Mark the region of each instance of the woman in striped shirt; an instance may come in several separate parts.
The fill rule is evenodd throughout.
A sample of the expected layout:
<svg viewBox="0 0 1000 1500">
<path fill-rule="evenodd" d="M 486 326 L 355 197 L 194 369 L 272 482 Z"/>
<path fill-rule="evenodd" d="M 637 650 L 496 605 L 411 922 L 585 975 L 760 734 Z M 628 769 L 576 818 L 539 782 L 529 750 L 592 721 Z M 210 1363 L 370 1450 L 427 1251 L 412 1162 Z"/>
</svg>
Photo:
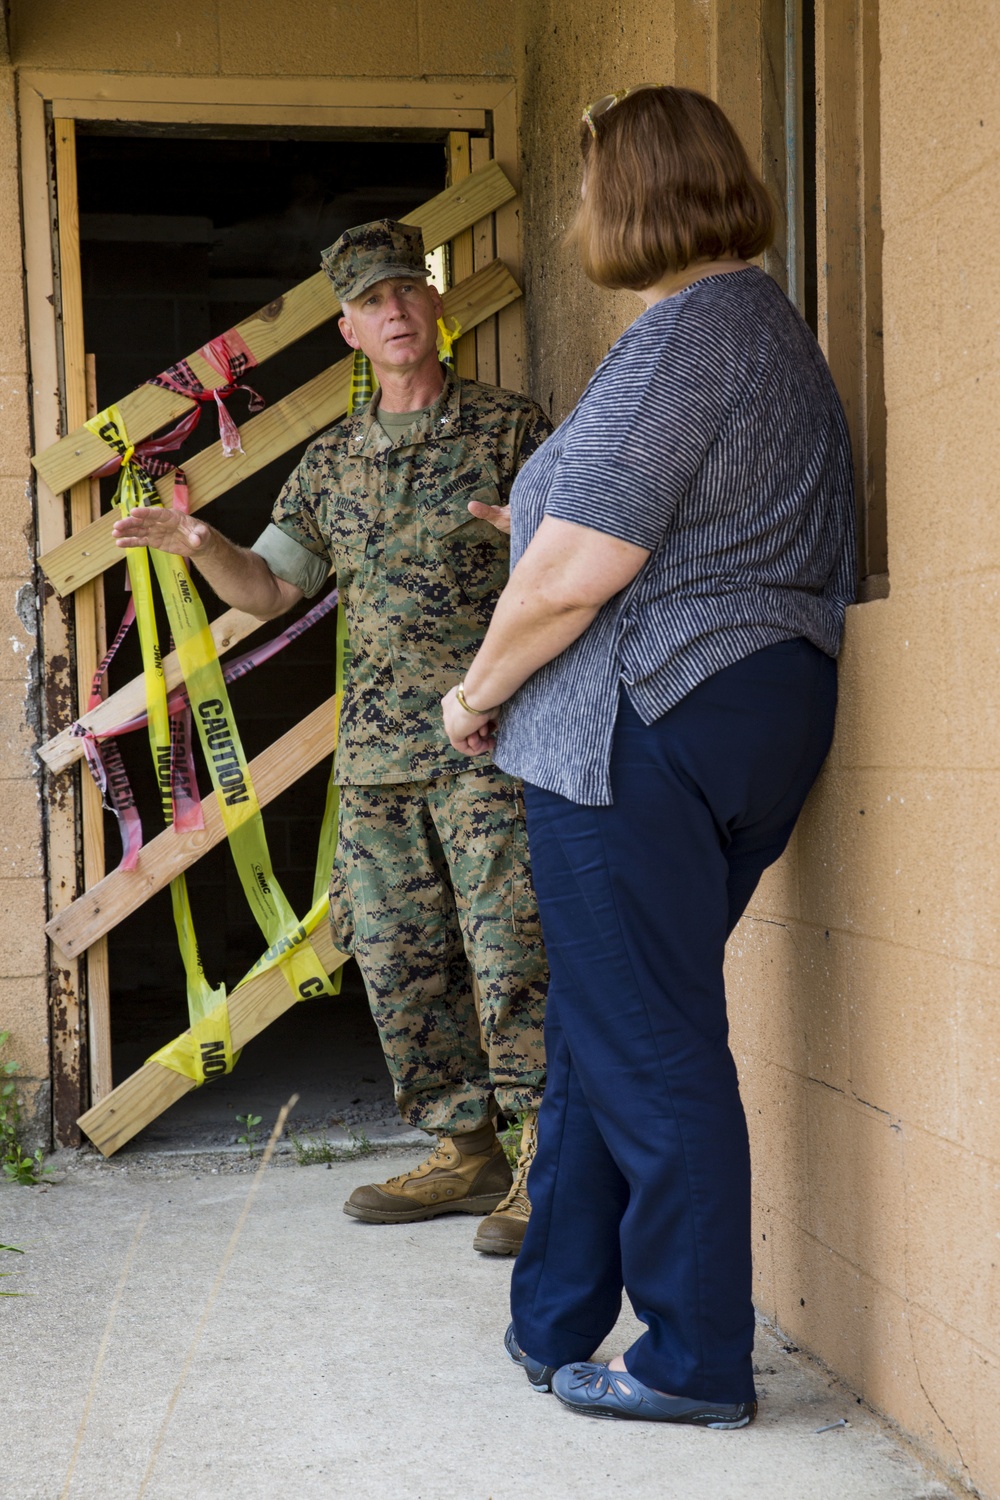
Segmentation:
<svg viewBox="0 0 1000 1500">
<path fill-rule="evenodd" d="M 749 1140 L 728 1038 L 723 970 L 724 946 L 766 866 L 779 857 L 831 743 L 843 614 L 855 591 L 853 473 L 843 411 L 816 340 L 777 285 L 748 261 L 771 242 L 774 209 L 728 120 L 712 101 L 688 90 L 648 86 L 607 97 L 583 115 L 584 193 L 574 232 L 586 273 L 601 286 L 634 289 L 647 307 L 605 357 L 573 412 L 522 469 L 511 496 L 512 574 L 474 664 L 442 703 L 449 739 L 470 755 L 492 752 L 502 769 L 523 778 L 533 867 L 551 973 L 546 1026 L 548 1077 L 529 1189 L 534 1212 L 514 1273 L 508 1351 L 536 1386 L 586 1414 L 738 1428 L 753 1418 Z M 590 1360 L 617 1320 L 624 1289 L 647 1333 L 607 1365 Z"/>
</svg>

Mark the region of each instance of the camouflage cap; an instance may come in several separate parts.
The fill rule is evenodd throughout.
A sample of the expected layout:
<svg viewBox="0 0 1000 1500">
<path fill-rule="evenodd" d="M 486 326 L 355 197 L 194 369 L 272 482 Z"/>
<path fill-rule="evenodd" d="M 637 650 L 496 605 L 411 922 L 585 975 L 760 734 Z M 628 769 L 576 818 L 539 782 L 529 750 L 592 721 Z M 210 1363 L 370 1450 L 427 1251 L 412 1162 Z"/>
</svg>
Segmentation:
<svg viewBox="0 0 1000 1500">
<path fill-rule="evenodd" d="M 391 278 L 430 277 L 424 261 L 423 236 L 420 228 L 386 218 L 370 222 L 345 231 L 335 243 L 321 254 L 321 263 L 342 303 L 350 301 L 381 280 Z"/>
</svg>

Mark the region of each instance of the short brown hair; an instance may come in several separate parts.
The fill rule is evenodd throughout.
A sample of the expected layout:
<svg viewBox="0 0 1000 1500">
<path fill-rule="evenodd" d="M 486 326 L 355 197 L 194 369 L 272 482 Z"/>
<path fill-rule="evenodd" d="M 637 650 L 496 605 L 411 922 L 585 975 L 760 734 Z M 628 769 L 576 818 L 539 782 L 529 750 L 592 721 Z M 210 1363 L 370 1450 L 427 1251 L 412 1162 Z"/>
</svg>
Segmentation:
<svg viewBox="0 0 1000 1500">
<path fill-rule="evenodd" d="M 746 259 L 761 253 L 773 240 L 775 212 L 768 190 L 752 168 L 743 145 L 725 114 L 713 100 L 693 90 L 665 86 L 638 89 L 594 120 L 593 129 L 584 121 L 580 137 L 585 166 L 585 194 L 570 234 L 579 247 L 584 270 L 590 279 L 606 288 L 641 290 L 698 260 L 735 255 Z"/>
</svg>

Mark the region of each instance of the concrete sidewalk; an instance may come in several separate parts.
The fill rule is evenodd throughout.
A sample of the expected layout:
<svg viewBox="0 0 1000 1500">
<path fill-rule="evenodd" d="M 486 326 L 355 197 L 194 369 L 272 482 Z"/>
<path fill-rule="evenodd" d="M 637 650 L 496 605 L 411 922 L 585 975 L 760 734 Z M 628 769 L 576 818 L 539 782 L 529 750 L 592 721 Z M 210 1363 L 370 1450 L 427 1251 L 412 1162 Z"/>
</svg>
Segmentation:
<svg viewBox="0 0 1000 1500">
<path fill-rule="evenodd" d="M 762 1411 L 755 1426 L 733 1433 L 584 1420 L 531 1389 L 501 1351 L 510 1263 L 471 1252 L 474 1221 L 461 1215 L 397 1229 L 365 1226 L 343 1216 L 340 1204 L 353 1186 L 407 1168 L 414 1154 L 395 1154 L 308 1168 L 278 1157 L 263 1176 L 210 1314 L 202 1314 L 254 1181 L 246 1163 L 216 1156 L 181 1162 L 143 1155 L 104 1165 L 90 1153 L 68 1157 L 62 1182 L 42 1190 L 0 1187 L 0 1242 L 22 1247 L 24 1255 L 0 1254 L 0 1270 L 20 1272 L 0 1285 L 32 1295 L 0 1300 L 0 1497 L 8 1500 L 341 1500 L 575 1500 L 614 1491 L 666 1500 L 927 1500 L 952 1492 L 917 1464 L 848 1393 L 762 1329 L 757 1346 Z M 608 1352 L 632 1340 L 636 1324 L 624 1317 Z M 130 1243 L 132 1261 L 116 1304 Z M 843 1416 L 850 1425 L 817 1434 Z"/>
</svg>

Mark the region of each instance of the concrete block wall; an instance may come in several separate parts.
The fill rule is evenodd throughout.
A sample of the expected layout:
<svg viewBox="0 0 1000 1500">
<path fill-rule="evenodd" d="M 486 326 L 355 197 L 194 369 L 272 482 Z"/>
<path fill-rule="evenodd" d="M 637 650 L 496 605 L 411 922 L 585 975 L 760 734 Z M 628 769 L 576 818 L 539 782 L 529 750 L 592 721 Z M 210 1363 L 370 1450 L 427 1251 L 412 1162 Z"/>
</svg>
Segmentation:
<svg viewBox="0 0 1000 1500">
<path fill-rule="evenodd" d="M 11 49 L 18 66 L 96 71 L 151 72 L 187 75 L 365 77 L 512 76 L 515 70 L 513 10 L 482 0 L 393 0 L 377 12 L 347 0 L 291 0 L 279 25 L 271 0 L 135 0 L 125 9 L 110 0 L 44 0 L 9 0 Z"/>
<path fill-rule="evenodd" d="M 33 576 L 33 524 L 29 469 L 29 407 L 19 202 L 18 145 L 13 74 L 4 39 L 0 37 L 0 913 L 0 1030 L 11 1034 L 0 1060 L 20 1063 L 20 1095 L 25 1139 L 30 1146 L 49 1139 L 49 1064 L 42 817 L 34 746 L 38 743 L 35 583 Z"/>
<path fill-rule="evenodd" d="M 1000 229 L 996 80 L 1000 59 L 993 7 L 952 3 L 930 11 L 881 0 L 881 125 L 890 596 L 851 611 L 843 657 L 839 724 L 833 752 L 786 860 L 769 875 L 733 943 L 730 966 L 735 1038 L 756 1138 L 758 1299 L 796 1340 L 813 1349 L 982 1495 L 1000 1495 L 1000 1104 L 1000 955 L 998 877 L 992 834 L 1000 811 L 1000 655 L 996 625 L 1000 595 L 1000 489 L 995 462 L 1000 296 L 987 249 Z"/>
</svg>

